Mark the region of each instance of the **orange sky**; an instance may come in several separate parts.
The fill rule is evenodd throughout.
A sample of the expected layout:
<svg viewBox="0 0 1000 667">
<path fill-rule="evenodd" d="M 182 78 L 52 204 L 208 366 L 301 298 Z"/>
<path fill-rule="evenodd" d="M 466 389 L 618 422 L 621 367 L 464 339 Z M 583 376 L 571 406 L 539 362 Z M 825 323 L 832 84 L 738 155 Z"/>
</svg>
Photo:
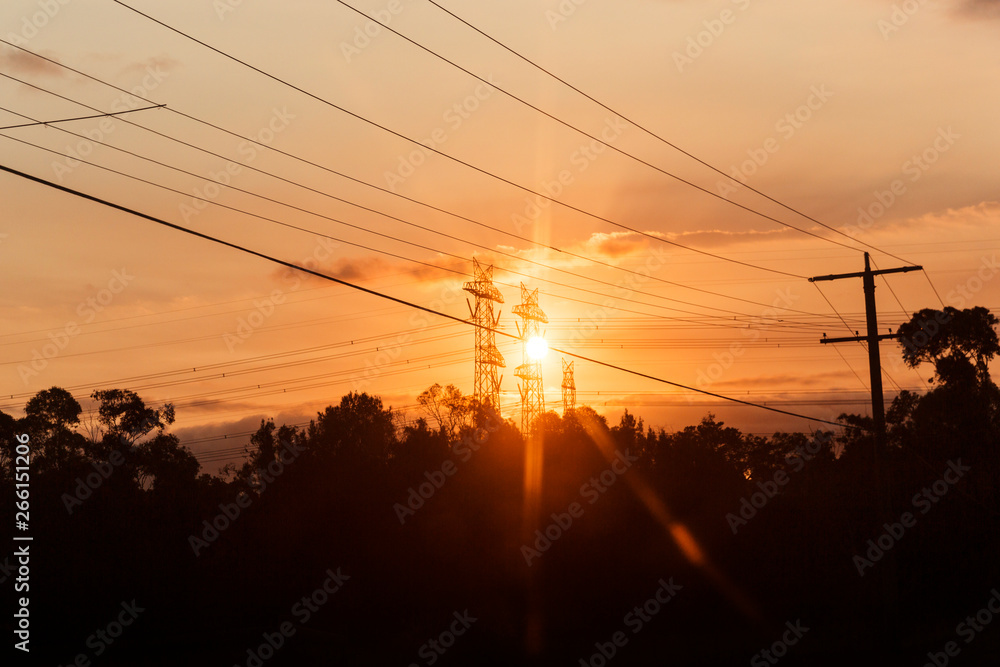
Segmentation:
<svg viewBox="0 0 1000 667">
<path fill-rule="evenodd" d="M 169 108 L 103 119 L 3 130 L 2 164 L 294 262 L 309 260 L 329 274 L 464 318 L 468 313 L 462 288 L 474 254 L 493 264 L 505 299 L 501 328 L 511 332 L 520 281 L 539 288 L 551 345 L 681 383 L 830 420 L 844 410 L 866 412 L 867 357 L 860 345 L 820 346 L 818 339 L 864 329 L 860 280 L 811 285 L 803 277 L 861 270 L 866 242 L 879 268 L 921 263 L 947 305 L 996 307 L 1000 205 L 997 189 L 1000 21 L 994 2 L 927 2 L 908 15 L 889 1 L 822 2 L 441 2 L 443 6 L 651 132 L 847 236 L 826 229 L 725 179 L 514 56 L 423 0 L 355 3 L 404 35 L 495 85 L 488 85 L 335 2 L 138 3 L 137 8 L 316 97 L 255 72 L 112 2 L 42 0 L 0 6 L 0 37 Z M 205 437 L 253 430 L 263 415 L 298 424 L 352 389 L 366 389 L 403 408 L 434 381 L 472 391 L 472 329 L 329 284 L 3 173 L 0 263 L 4 275 L 0 409 L 16 414 L 36 391 L 59 384 L 83 398 L 96 388 L 134 388 L 150 403 L 175 402 L 178 434 L 200 455 L 235 443 Z M 709 410 L 749 432 L 816 428 L 817 423 L 737 407 L 577 360 L 578 399 L 617 420 L 624 406 L 668 430 L 694 423 Z M 0 43 L 0 125 L 92 115 L 147 105 L 127 95 Z M 894 328 L 917 308 L 941 306 L 924 274 L 909 272 L 877 284 L 881 330 Z M 885 388 L 925 390 L 930 368 L 917 373 L 899 365 L 896 344 L 884 343 Z M 504 404 L 516 419 L 518 345 L 505 341 Z M 547 403 L 560 406 L 560 355 L 550 354 L 544 364 Z M 796 231 L 696 190 L 658 169 L 815 235 Z M 577 210 L 539 199 L 511 183 L 545 193 Z M 430 152 L 361 118 L 456 158 Z M 119 174 L 48 152 L 42 148 L 89 160 Z M 135 156 L 62 132 L 80 132 Z M 234 136 L 254 137 L 281 154 Z M 600 138 L 619 154 L 565 124 Z"/>
</svg>

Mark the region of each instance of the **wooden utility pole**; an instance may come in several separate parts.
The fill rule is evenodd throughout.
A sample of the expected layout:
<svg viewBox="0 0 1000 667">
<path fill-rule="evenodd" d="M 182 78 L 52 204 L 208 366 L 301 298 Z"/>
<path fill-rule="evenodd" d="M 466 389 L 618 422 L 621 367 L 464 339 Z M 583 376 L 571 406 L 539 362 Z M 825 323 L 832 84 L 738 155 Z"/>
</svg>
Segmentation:
<svg viewBox="0 0 1000 667">
<path fill-rule="evenodd" d="M 823 338 L 820 342 L 825 344 L 830 343 L 867 341 L 868 348 L 873 426 L 873 447 L 870 472 L 881 522 L 892 522 L 889 493 L 889 474 L 880 467 L 887 454 L 884 402 L 879 347 L 880 340 L 898 338 L 898 333 L 878 334 L 878 328 L 874 278 L 878 274 L 899 273 L 921 270 L 921 266 L 911 266 L 871 271 L 869 254 L 865 252 L 865 271 L 856 273 L 836 274 L 809 278 L 810 282 L 827 281 L 858 277 L 862 278 L 866 305 L 866 336 L 834 338 Z M 883 600 L 882 615 L 884 630 L 894 644 L 898 641 L 898 576 L 894 552 L 888 552 L 884 558 L 885 575 L 881 580 Z"/>
<path fill-rule="evenodd" d="M 898 338 L 898 333 L 878 334 L 878 328 L 874 277 L 881 274 L 900 273 L 918 270 L 922 270 L 922 266 L 911 266 L 871 271 L 869 255 L 866 251 L 864 255 L 865 269 L 862 273 L 834 274 L 809 278 L 809 282 L 831 281 L 840 279 L 861 277 L 863 281 L 866 309 L 867 336 L 824 338 L 819 341 L 824 344 L 833 343 L 867 341 L 870 372 L 870 384 L 876 460 L 884 456 L 885 442 L 885 415 L 879 347 L 880 340 Z"/>
</svg>

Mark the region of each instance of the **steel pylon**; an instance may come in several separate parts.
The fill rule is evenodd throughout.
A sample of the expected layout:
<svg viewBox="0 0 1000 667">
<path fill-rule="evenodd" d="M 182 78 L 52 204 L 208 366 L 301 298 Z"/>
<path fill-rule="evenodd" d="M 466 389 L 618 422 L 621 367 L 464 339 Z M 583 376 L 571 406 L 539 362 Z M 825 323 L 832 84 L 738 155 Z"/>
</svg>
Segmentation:
<svg viewBox="0 0 1000 667">
<path fill-rule="evenodd" d="M 522 319 L 517 328 L 522 344 L 522 364 L 517 367 L 515 375 L 523 381 L 518 387 L 521 397 L 521 431 L 526 435 L 530 433 L 537 417 L 545 411 L 541 359 L 530 359 L 527 349 L 528 341 L 536 337 L 542 337 L 541 324 L 548 322 L 546 315 L 538 304 L 538 289 L 530 290 L 521 282 L 521 303 L 513 308 L 513 313 Z"/>
<path fill-rule="evenodd" d="M 493 266 L 482 267 L 474 257 L 474 280 L 465 283 L 463 289 L 475 296 L 475 306 L 468 302 L 471 316 L 470 320 L 476 325 L 475 342 L 474 396 L 483 406 L 490 405 L 498 416 L 500 412 L 500 386 L 502 379 L 499 369 L 505 367 L 505 360 L 495 344 L 495 331 L 500 315 L 499 311 L 494 315 L 494 303 L 504 303 L 503 295 L 492 283 Z"/>
</svg>

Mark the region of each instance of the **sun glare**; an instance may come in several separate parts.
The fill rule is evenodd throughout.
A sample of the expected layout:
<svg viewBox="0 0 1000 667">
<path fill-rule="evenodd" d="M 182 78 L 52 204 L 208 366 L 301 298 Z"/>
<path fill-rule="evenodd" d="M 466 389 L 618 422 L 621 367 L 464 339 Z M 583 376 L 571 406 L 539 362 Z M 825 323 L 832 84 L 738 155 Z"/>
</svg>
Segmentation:
<svg viewBox="0 0 1000 667">
<path fill-rule="evenodd" d="M 546 340 L 541 337 L 532 337 L 527 343 L 527 352 L 530 358 L 536 360 L 540 360 L 544 358 L 548 351 L 548 346 Z"/>
</svg>

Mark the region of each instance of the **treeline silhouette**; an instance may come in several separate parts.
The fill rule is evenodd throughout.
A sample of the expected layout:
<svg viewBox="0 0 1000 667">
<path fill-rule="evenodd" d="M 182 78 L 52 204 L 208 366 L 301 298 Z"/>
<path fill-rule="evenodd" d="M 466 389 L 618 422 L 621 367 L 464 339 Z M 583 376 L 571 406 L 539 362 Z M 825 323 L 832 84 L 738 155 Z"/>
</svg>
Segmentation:
<svg viewBox="0 0 1000 667">
<path fill-rule="evenodd" d="M 241 465 L 204 475 L 192 453 L 167 431 L 175 416 L 171 406 L 153 410 L 131 390 L 96 391 L 97 419 L 81 425 L 81 406 L 66 390 L 53 386 L 28 400 L 21 420 L 0 412 L 3 497 L 13 498 L 16 435 L 28 434 L 31 448 L 31 658 L 49 664 L 72 665 L 79 655 L 99 665 L 386 665 L 773 664 L 780 657 L 783 664 L 924 664 L 955 641 L 963 664 L 992 664 L 1000 644 L 1000 623 L 958 635 L 958 624 L 984 607 L 1000 583 L 1000 449 L 1000 393 L 987 364 L 999 352 L 994 317 L 985 308 L 922 310 L 900 329 L 905 363 L 934 369 L 933 388 L 921 397 L 904 391 L 889 406 L 886 451 L 877 452 L 870 418 L 842 414 L 840 432 L 747 434 L 709 416 L 675 433 L 652 429 L 628 411 L 613 426 L 588 406 L 540 417 L 533 440 L 452 386 L 433 385 L 419 397 L 425 416 L 406 426 L 376 395 L 349 393 L 301 429 L 262 420 Z M 133 599 L 142 612 L 118 637 L 99 635 Z M 678 586 L 668 603 L 647 604 L 664 584 Z M 809 631 L 782 647 L 776 645 L 796 622 Z M 4 502 L 3 525 L 14 533 L 14 503 Z M 16 559 L 8 555 L 5 586 L 16 578 Z"/>
</svg>

